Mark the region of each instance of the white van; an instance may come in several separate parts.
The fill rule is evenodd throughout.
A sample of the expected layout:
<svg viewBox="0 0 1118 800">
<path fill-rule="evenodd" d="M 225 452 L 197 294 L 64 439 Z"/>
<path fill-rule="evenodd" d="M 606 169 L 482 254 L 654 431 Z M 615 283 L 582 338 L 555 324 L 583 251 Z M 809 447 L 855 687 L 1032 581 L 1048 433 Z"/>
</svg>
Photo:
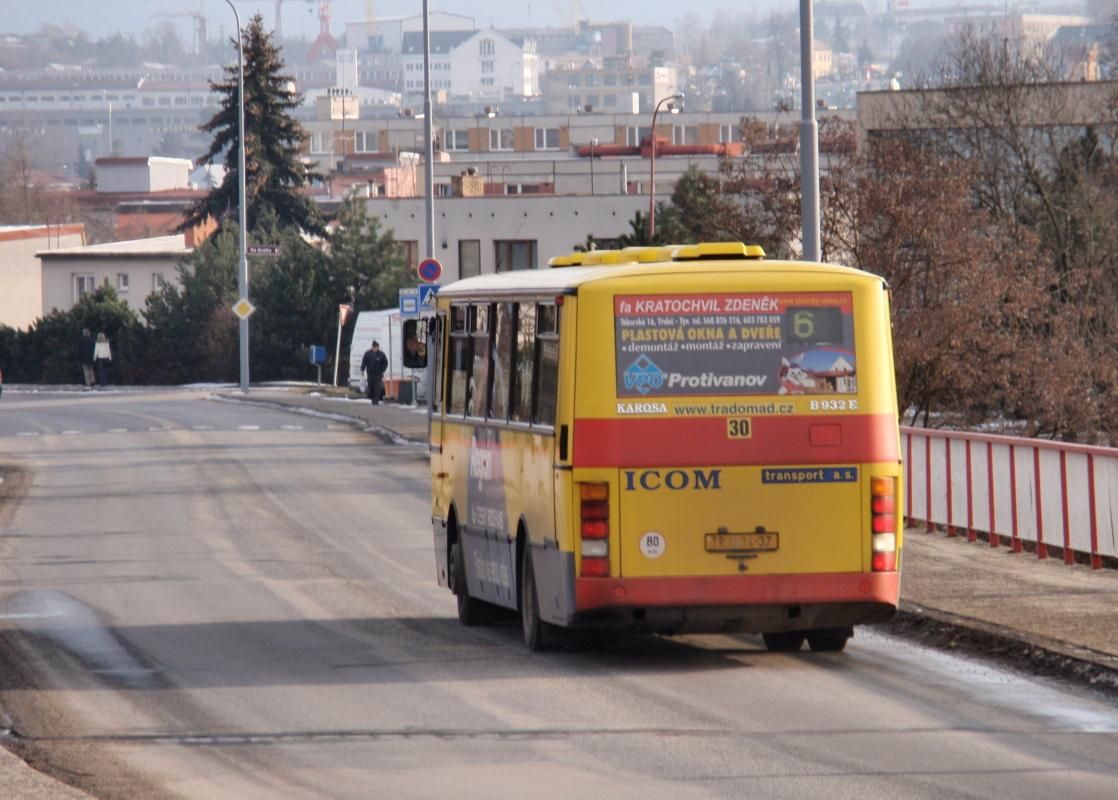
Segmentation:
<svg viewBox="0 0 1118 800">
<path fill-rule="evenodd" d="M 349 349 L 349 384 L 351 388 L 364 394 L 366 390 L 365 378 L 361 368 L 361 359 L 375 339 L 388 359 L 388 368 L 385 373 L 386 389 L 390 381 L 402 379 L 414 379 L 416 391 L 415 400 L 426 401 L 425 370 L 404 369 L 402 362 L 403 341 L 402 330 L 403 319 L 398 308 L 376 311 L 363 311 L 358 313 Z"/>
</svg>

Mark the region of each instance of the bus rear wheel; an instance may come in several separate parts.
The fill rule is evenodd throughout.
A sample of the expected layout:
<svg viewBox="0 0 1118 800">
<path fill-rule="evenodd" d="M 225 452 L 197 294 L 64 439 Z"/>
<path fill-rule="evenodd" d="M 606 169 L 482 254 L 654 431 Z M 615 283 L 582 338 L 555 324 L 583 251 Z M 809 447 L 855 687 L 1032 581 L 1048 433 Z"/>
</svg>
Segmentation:
<svg viewBox="0 0 1118 800">
<path fill-rule="evenodd" d="M 809 631 L 806 636 L 809 646 L 813 652 L 842 652 L 848 640 L 853 634 L 852 628 L 834 628 Z"/>
<path fill-rule="evenodd" d="M 466 626 L 475 626 L 481 624 L 484 620 L 480 601 L 469 596 L 465 568 L 464 557 L 460 542 L 455 542 L 451 548 L 450 556 L 451 586 L 457 601 L 457 610 L 459 621 Z"/>
<path fill-rule="evenodd" d="M 527 648 L 532 652 L 540 652 L 550 648 L 552 635 L 551 626 L 540 619 L 538 600 L 530 549 L 525 545 L 522 556 L 520 589 L 521 587 L 520 607 L 523 636 Z"/>
<path fill-rule="evenodd" d="M 768 651 L 773 652 L 792 652 L 800 650 L 806 637 L 805 633 L 794 631 L 789 632 L 763 633 L 762 638 Z"/>
</svg>

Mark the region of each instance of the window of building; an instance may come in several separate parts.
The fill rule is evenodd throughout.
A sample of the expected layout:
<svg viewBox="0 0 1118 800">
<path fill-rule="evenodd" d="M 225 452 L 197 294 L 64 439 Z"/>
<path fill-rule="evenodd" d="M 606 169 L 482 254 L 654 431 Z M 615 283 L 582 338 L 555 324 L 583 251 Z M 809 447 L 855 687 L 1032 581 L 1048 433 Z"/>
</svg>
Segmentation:
<svg viewBox="0 0 1118 800">
<path fill-rule="evenodd" d="M 503 272 L 517 270 L 535 269 L 537 262 L 537 240 L 494 240 L 496 265 L 495 263 L 495 272 Z"/>
<path fill-rule="evenodd" d="M 491 77 L 480 77 L 480 83 L 485 86 L 495 86 L 495 78 Z"/>
<path fill-rule="evenodd" d="M 324 146 L 324 136 L 321 132 L 311 133 L 310 140 L 310 153 L 322 153 L 326 152 Z"/>
<path fill-rule="evenodd" d="M 617 96 L 613 94 L 608 94 L 603 97 L 603 106 L 608 108 L 617 107 Z"/>
<path fill-rule="evenodd" d="M 694 125 L 675 125 L 672 129 L 672 140 L 673 144 L 699 144 L 699 135 L 698 126 Z"/>
<path fill-rule="evenodd" d="M 585 87 L 594 87 L 599 85 L 598 77 L 599 76 L 593 73 L 590 73 L 585 76 Z"/>
<path fill-rule="evenodd" d="M 479 54 L 482 56 L 490 56 L 495 55 L 495 44 L 494 40 L 488 39 L 484 39 L 479 42 Z"/>
<path fill-rule="evenodd" d="M 144 107 L 153 107 L 155 104 L 155 99 L 151 97 L 143 97 L 140 104 Z"/>
<path fill-rule="evenodd" d="M 95 287 L 95 277 L 91 274 L 75 274 L 73 277 L 73 301 L 76 303 L 84 295 L 94 291 Z"/>
<path fill-rule="evenodd" d="M 355 152 L 376 152 L 378 139 L 376 131 L 355 131 Z"/>
<path fill-rule="evenodd" d="M 481 73 L 494 73 L 494 60 L 482 60 L 481 63 Z"/>
<path fill-rule="evenodd" d="M 490 151 L 513 150 L 513 131 L 509 128 L 491 128 L 489 131 L 489 147 Z"/>
<path fill-rule="evenodd" d="M 443 130 L 443 149 L 447 151 L 469 151 L 469 134 L 468 130 L 462 129 Z"/>
<path fill-rule="evenodd" d="M 165 283 L 162 273 L 154 273 L 152 276 L 152 291 L 159 291 L 164 287 Z"/>
<path fill-rule="evenodd" d="M 603 77 L 604 85 L 608 87 L 618 86 L 618 77 L 616 73 L 606 73 Z"/>
<path fill-rule="evenodd" d="M 117 290 L 123 293 L 128 291 L 129 287 L 129 273 L 117 273 Z"/>
<path fill-rule="evenodd" d="M 404 259 L 405 263 L 409 270 L 414 270 L 418 265 L 418 254 L 419 250 L 418 241 L 412 240 L 396 241 L 396 243 Z"/>
<path fill-rule="evenodd" d="M 730 124 L 723 124 L 719 126 L 719 141 L 724 143 L 741 141 L 741 134 L 738 126 Z"/>
<path fill-rule="evenodd" d="M 560 133 L 559 128 L 535 128 L 535 150 L 558 150 L 560 147 Z"/>
<path fill-rule="evenodd" d="M 463 278 L 475 276 L 481 274 L 480 240 L 459 240 L 458 245 L 459 277 Z"/>
<path fill-rule="evenodd" d="M 166 107 L 171 105 L 171 98 L 167 96 L 163 96 L 158 98 L 158 105 L 162 107 Z"/>
<path fill-rule="evenodd" d="M 652 128 L 645 126 L 628 126 L 626 135 L 627 137 L 626 141 L 628 146 L 639 146 L 644 139 L 648 138 Z"/>
</svg>

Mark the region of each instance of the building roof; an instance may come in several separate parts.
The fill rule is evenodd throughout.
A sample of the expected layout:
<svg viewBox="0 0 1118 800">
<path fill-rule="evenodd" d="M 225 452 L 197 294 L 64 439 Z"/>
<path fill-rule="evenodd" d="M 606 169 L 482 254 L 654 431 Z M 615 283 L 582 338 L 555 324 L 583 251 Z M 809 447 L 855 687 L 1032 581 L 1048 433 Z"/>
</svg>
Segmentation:
<svg viewBox="0 0 1118 800">
<path fill-rule="evenodd" d="M 49 258 L 134 258 L 168 256 L 183 256 L 192 252 L 192 248 L 186 246 L 184 233 L 174 235 L 154 237 L 142 239 L 66 248 L 37 252 L 37 256 L 44 259 Z"/>
<path fill-rule="evenodd" d="M 468 30 L 464 31 L 430 31 L 430 53 L 435 54 L 445 54 L 450 52 L 463 42 L 476 34 L 478 30 Z M 423 37 L 422 32 L 404 32 L 402 44 L 402 54 L 414 54 L 423 52 Z"/>
<path fill-rule="evenodd" d="M 52 225 L 42 224 L 14 225 L 0 225 L 0 242 L 21 240 L 75 234 L 84 235 L 84 225 L 80 223 L 65 223 Z"/>
<path fill-rule="evenodd" d="M 193 168 L 193 161 L 189 159 L 160 156 L 145 156 L 125 157 L 108 156 L 96 158 L 95 165 L 100 167 L 123 166 L 145 166 L 159 164 L 184 166 L 188 168 Z"/>
</svg>

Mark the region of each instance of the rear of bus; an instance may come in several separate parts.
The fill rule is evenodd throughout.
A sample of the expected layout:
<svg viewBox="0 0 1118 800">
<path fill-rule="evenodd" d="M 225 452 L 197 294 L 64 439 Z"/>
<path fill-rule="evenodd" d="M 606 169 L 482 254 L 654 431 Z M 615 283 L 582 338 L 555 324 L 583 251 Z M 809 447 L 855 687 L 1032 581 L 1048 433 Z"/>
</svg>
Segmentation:
<svg viewBox="0 0 1118 800">
<path fill-rule="evenodd" d="M 899 442 L 887 288 L 880 278 L 856 270 L 795 262 L 701 260 L 702 246 L 678 251 L 696 257 L 582 284 L 578 290 L 570 528 L 576 566 L 574 624 L 670 633 L 728 631 L 760 632 L 771 649 L 797 649 L 806 638 L 814 649 L 841 649 L 855 624 L 888 619 L 898 602 L 901 535 Z"/>
</svg>

